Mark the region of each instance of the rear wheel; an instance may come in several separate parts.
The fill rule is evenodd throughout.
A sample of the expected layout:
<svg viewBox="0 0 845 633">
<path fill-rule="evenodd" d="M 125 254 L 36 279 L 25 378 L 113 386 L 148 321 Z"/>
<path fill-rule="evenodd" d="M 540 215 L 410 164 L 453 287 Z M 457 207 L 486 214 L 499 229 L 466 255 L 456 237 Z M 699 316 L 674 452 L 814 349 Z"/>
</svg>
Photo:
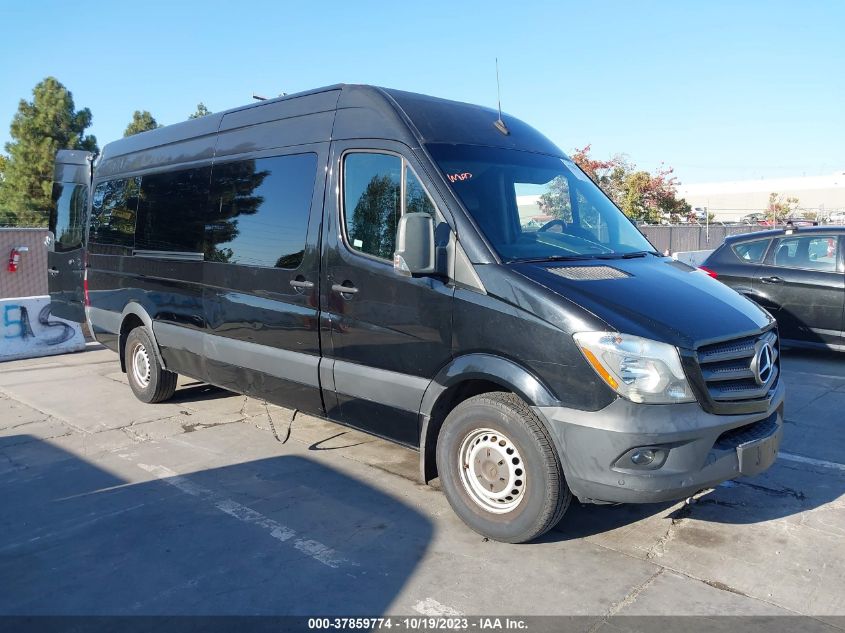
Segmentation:
<svg viewBox="0 0 845 633">
<path fill-rule="evenodd" d="M 126 371 L 131 389 L 138 399 L 147 403 L 156 403 L 164 401 L 172 397 L 176 389 L 178 374 L 164 369 L 159 362 L 154 350 L 152 339 L 143 327 L 137 327 L 129 333 L 124 350 Z"/>
<path fill-rule="evenodd" d="M 446 418 L 437 442 L 437 464 L 442 486 L 451 506 L 466 524 L 484 536 L 503 542 L 520 543 L 535 539 L 550 529 L 560 521 L 571 500 L 571 494 L 565 481 L 559 457 L 545 428 L 527 404 L 512 393 L 494 392 L 478 395 L 459 404 Z"/>
</svg>

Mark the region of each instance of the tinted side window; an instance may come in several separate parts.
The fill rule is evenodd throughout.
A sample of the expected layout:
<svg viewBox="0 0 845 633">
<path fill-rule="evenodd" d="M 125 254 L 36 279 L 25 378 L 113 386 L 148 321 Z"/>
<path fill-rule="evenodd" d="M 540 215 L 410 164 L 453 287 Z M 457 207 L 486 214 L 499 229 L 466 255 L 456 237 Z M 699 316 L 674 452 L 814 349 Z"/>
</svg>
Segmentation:
<svg viewBox="0 0 845 633">
<path fill-rule="evenodd" d="M 103 182 L 97 185 L 93 195 L 89 239 L 89 246 L 92 253 L 126 255 L 131 255 L 135 240 L 136 215 L 140 185 L 140 177 Z"/>
<path fill-rule="evenodd" d="M 838 240 L 835 236 L 824 236 L 810 239 L 808 242 L 808 253 L 809 267 L 818 270 L 834 271 L 836 268 Z"/>
<path fill-rule="evenodd" d="M 308 153 L 218 164 L 214 166 L 213 175 L 211 212 L 205 227 L 205 256 L 207 261 L 271 267 L 297 268 L 303 259 L 316 171 L 317 154 Z"/>
<path fill-rule="evenodd" d="M 737 257 L 746 263 L 758 263 L 762 261 L 771 240 L 767 239 L 753 241 L 734 244 L 732 248 Z"/>
<path fill-rule="evenodd" d="M 775 266 L 834 272 L 836 268 L 838 239 L 834 236 L 803 236 L 781 239 L 776 248 L 774 262 Z"/>
<path fill-rule="evenodd" d="M 203 250 L 203 231 L 208 211 L 211 167 L 203 167 L 142 176 L 135 249 L 140 250 L 201 254 Z"/>
<path fill-rule="evenodd" d="M 351 153 L 344 158 L 344 190 L 343 194 L 345 231 L 349 245 L 355 250 L 384 259 L 392 259 L 395 248 L 396 229 L 401 211 L 401 193 L 402 159 L 395 155 L 372 153 Z"/>
<path fill-rule="evenodd" d="M 55 252 L 62 252 L 80 248 L 83 241 L 88 191 L 88 187 L 83 184 L 58 182 L 53 184 L 53 198 L 56 204 L 55 224 L 53 230 L 55 237 Z"/>
</svg>

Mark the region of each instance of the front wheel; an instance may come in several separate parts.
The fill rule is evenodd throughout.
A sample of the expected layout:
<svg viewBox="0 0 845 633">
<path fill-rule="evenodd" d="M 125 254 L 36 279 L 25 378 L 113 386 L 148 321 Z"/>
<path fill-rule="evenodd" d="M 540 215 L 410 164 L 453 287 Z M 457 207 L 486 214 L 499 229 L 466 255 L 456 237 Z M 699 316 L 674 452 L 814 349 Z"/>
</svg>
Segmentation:
<svg viewBox="0 0 845 633">
<path fill-rule="evenodd" d="M 153 341 L 143 327 L 137 327 L 130 332 L 127 338 L 124 353 L 125 364 L 129 383 L 133 392 L 138 399 L 146 403 L 156 403 L 164 401 L 172 397 L 176 389 L 178 374 L 164 369 L 159 362 L 155 353 Z"/>
<path fill-rule="evenodd" d="M 452 508 L 466 524 L 481 534 L 498 541 L 520 543 L 536 539 L 559 522 L 571 501 L 571 493 L 565 481 L 559 457 L 545 428 L 527 404 L 513 393 L 493 392 L 472 397 L 458 405 L 446 418 L 437 442 L 437 464 L 442 486 Z"/>
</svg>

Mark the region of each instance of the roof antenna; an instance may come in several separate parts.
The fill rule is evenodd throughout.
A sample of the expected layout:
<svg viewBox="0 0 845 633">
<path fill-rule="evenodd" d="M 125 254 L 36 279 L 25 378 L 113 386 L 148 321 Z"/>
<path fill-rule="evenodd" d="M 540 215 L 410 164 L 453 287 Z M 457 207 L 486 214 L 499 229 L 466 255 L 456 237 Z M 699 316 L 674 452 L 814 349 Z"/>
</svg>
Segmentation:
<svg viewBox="0 0 845 633">
<path fill-rule="evenodd" d="M 261 101 L 270 99 L 268 97 L 254 93 L 252 95 L 252 99 Z M 288 93 L 284 92 L 282 92 L 277 96 L 282 97 L 287 96 Z"/>
<path fill-rule="evenodd" d="M 494 123 L 494 125 L 499 132 L 506 136 L 510 134 L 509 130 L 502 119 L 501 102 L 501 97 L 499 75 L 498 59 L 496 56 L 495 60 L 496 72 L 498 106 L 498 119 Z"/>
</svg>

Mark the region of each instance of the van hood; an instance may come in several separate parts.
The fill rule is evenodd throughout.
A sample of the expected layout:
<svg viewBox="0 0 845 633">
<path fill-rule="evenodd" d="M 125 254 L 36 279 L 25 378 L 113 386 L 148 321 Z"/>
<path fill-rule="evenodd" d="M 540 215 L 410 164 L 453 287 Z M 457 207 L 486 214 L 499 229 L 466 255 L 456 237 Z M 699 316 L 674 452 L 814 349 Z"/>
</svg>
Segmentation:
<svg viewBox="0 0 845 633">
<path fill-rule="evenodd" d="M 775 321 L 767 312 L 740 294 L 701 271 L 673 259 L 650 255 L 629 259 L 590 260 L 570 262 L 514 263 L 508 267 L 590 312 L 618 331 L 661 341 L 689 349 L 716 341 L 757 333 Z"/>
</svg>

